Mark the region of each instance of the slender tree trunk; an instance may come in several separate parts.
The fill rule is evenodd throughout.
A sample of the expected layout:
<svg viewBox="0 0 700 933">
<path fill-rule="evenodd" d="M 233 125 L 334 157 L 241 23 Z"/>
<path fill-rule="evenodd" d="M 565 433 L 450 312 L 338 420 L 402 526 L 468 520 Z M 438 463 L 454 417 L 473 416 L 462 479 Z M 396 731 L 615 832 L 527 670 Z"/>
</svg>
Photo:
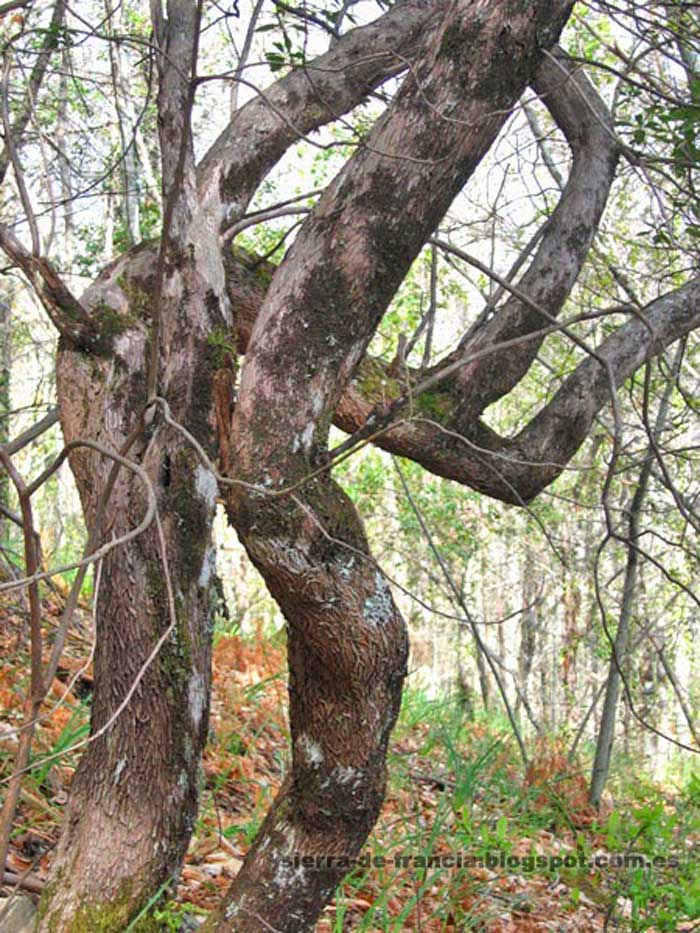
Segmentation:
<svg viewBox="0 0 700 933">
<path fill-rule="evenodd" d="M 639 557 L 635 544 L 639 529 L 639 520 L 646 492 L 651 465 L 647 462 L 641 474 L 630 506 L 628 524 L 628 548 L 621 609 L 612 651 L 591 779 L 590 800 L 595 807 L 599 806 L 609 771 L 615 730 L 616 716 L 629 636 L 631 621 L 635 603 L 635 594 Z"/>
<path fill-rule="evenodd" d="M 654 460 L 654 447 L 650 443 L 630 505 L 627 528 L 627 558 L 620 613 L 610 661 L 603 708 L 597 740 L 589 794 L 592 805 L 598 808 L 609 772 L 614 739 L 617 708 L 629 640 L 630 628 L 635 605 L 639 560 L 639 554 L 636 544 L 639 534 L 639 523 Z M 655 425 L 653 430 L 657 438 L 661 433 L 665 423 L 675 379 L 670 377 L 660 403 Z M 682 344 L 676 351 L 672 371 L 675 377 L 681 362 L 683 349 Z"/>
<path fill-rule="evenodd" d="M 0 444 L 6 443 L 9 439 L 10 424 L 9 414 L 11 410 L 11 376 L 12 354 L 11 331 L 11 311 L 14 289 L 12 285 L 4 287 L 0 293 Z M 0 474 L 0 503 L 7 507 L 9 503 L 9 477 L 4 469 Z M 0 514 L 0 544 L 5 539 L 6 519 Z"/>
<path fill-rule="evenodd" d="M 664 671 L 673 689 L 675 695 L 684 717 L 689 732 L 696 746 L 700 749 L 700 732 L 696 724 L 694 716 L 688 703 L 688 699 L 686 694 L 678 680 L 673 667 L 666 654 L 664 647 L 655 643 L 655 647 L 658 653 L 658 656 Z"/>
<path fill-rule="evenodd" d="M 522 595 L 523 603 L 527 608 L 523 614 L 520 629 L 520 642 L 518 658 L 518 672 L 522 697 L 529 703 L 528 687 L 537 645 L 537 638 L 539 625 L 537 599 L 538 595 L 538 581 L 536 553 L 530 541 L 525 544 L 522 574 Z M 522 700 L 519 694 L 516 706 L 516 711 L 520 708 Z"/>
<path fill-rule="evenodd" d="M 123 218 L 128 246 L 140 243 L 140 212 L 139 171 L 137 158 L 136 129 L 125 72 L 129 70 L 129 64 L 123 44 L 114 37 L 115 26 L 122 28 L 125 10 L 122 4 L 119 11 L 119 23 L 113 23 L 114 11 L 110 0 L 106 0 L 105 8 L 109 21 L 110 33 L 112 37 L 109 47 L 114 106 L 122 153 L 121 170 L 124 191 L 122 198 Z"/>
<path fill-rule="evenodd" d="M 489 712 L 492 706 L 492 685 L 487 663 L 478 643 L 475 647 L 475 656 L 482 702 L 485 714 Z M 481 595 L 482 617 L 488 618 L 490 614 L 490 600 L 487 593 L 488 579 L 486 553 L 486 544 L 481 549 Z M 488 626 L 483 629 L 482 640 L 484 644 L 488 648 Z"/>
</svg>

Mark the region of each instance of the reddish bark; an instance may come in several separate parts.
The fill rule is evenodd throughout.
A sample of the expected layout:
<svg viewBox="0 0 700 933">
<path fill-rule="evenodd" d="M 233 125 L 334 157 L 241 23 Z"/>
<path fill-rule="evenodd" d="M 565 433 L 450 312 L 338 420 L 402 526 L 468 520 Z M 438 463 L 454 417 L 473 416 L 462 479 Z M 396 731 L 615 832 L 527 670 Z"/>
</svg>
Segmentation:
<svg viewBox="0 0 700 933">
<path fill-rule="evenodd" d="M 558 475 L 585 437 L 597 410 L 648 355 L 699 324 L 697 281 L 659 300 L 612 335 L 569 377 L 551 403 L 514 438 L 501 438 L 477 420 L 484 408 L 517 384 L 533 358 L 542 336 L 507 353 L 462 365 L 469 353 L 487 351 L 499 341 L 530 335 L 560 310 L 581 269 L 607 199 L 616 159 L 604 109 L 580 75 L 557 86 L 557 66 L 541 54 L 554 46 L 572 4 L 563 0 L 456 0 L 402 0 L 376 23 L 348 34 L 314 64 L 294 71 L 241 110 L 195 172 L 189 119 L 198 40 L 195 6 L 186 0 L 168 0 L 167 23 L 156 16 L 153 35 L 160 48 L 159 116 L 166 210 L 165 234 L 159 246 L 137 249 L 106 270 L 81 303 L 68 291 L 49 264 L 26 251 L 8 231 L 0 228 L 0 243 L 32 280 L 63 337 L 58 369 L 61 420 L 66 438 L 88 437 L 118 449 L 154 392 L 164 396 L 176 418 L 215 462 L 221 437 L 223 467 L 240 482 L 227 492 L 227 513 L 288 621 L 293 767 L 212 929 L 247 931 L 309 929 L 345 871 L 341 860 L 311 870 L 293 857 L 357 855 L 372 828 L 384 796 L 386 746 L 398 711 L 407 653 L 406 630 L 350 501 L 325 471 L 330 421 L 351 432 L 386 426 L 380 445 L 505 501 L 526 501 Z M 196 808 L 196 773 L 207 720 L 210 637 L 208 621 L 209 545 L 216 484 L 191 447 L 151 409 L 130 453 L 143 462 L 156 489 L 176 600 L 175 630 L 106 737 L 90 744 L 74 781 L 67 823 L 40 929 L 119 928 L 180 865 Z M 386 411 L 406 390 L 384 365 L 364 355 L 375 329 L 412 262 L 493 142 L 525 86 L 535 80 L 575 153 L 571 177 L 522 286 L 527 295 L 505 300 L 490 323 L 465 340 L 448 363 L 463 366 L 435 388 L 444 414 L 418 417 L 407 403 Z M 368 140 L 326 191 L 269 285 L 220 248 L 219 232 L 243 214 L 261 180 L 294 140 L 351 108 L 389 76 L 404 70 L 411 64 L 400 91 Z M 99 599 L 93 730 L 110 720 L 158 638 L 171 625 L 154 528 L 105 562 Z M 144 494 L 130 476 L 119 476 L 102 531 L 117 535 L 141 520 Z M 71 458 L 89 525 L 111 466 L 92 451 Z M 246 359 L 233 415 L 231 360 L 220 357 L 210 338 L 221 331 L 235 335 Z M 571 104 L 577 93 L 592 101 L 593 113 Z M 414 385 L 439 372 L 407 374 Z"/>
<path fill-rule="evenodd" d="M 235 882 L 217 930 L 309 930 L 346 870 L 340 861 L 318 870 L 291 865 L 289 859 L 319 856 L 350 858 L 358 854 L 376 819 L 384 794 L 386 744 L 398 711 L 407 653 L 406 633 L 384 577 L 371 559 L 355 508 L 330 478 L 307 478 L 325 459 L 330 421 L 384 311 L 420 249 L 491 144 L 537 64 L 537 38 L 546 16 L 554 42 L 570 5 L 546 3 L 523 11 L 521 3 L 454 3 L 425 54 L 368 140 L 326 191 L 272 280 L 249 340 L 226 458 L 227 472 L 245 483 L 232 486 L 227 498 L 228 515 L 288 621 L 293 768 Z M 502 78 L 506 58 L 511 70 Z"/>
</svg>

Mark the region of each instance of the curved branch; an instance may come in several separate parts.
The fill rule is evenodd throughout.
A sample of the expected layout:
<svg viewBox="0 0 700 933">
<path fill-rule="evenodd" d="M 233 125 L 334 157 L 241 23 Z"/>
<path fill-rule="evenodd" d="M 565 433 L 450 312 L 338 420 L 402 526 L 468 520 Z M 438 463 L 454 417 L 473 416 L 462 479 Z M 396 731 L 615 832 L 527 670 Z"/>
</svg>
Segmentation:
<svg viewBox="0 0 700 933">
<path fill-rule="evenodd" d="M 533 85 L 567 139 L 572 152 L 573 162 L 569 177 L 559 202 L 547 225 L 535 257 L 517 287 L 551 315 L 559 314 L 578 278 L 603 215 L 619 160 L 619 151 L 612 129 L 612 119 L 604 102 L 586 76 L 558 49 L 555 55 L 545 53 Z M 544 337 L 523 344 L 494 366 L 491 358 L 483 357 L 463 367 L 455 379 L 454 395 L 456 400 L 455 423 L 463 427 L 472 424 L 488 406 L 508 393 L 523 377 L 536 357 Z M 493 317 L 465 341 L 449 361 L 469 356 L 485 348 L 535 331 L 547 323 L 531 304 L 527 305 L 514 295 L 510 295 Z"/>
<path fill-rule="evenodd" d="M 583 442 L 594 417 L 610 399 L 610 386 L 606 373 L 595 359 L 587 359 L 570 375 L 552 401 L 512 440 L 501 437 L 478 421 L 462 434 L 452 429 L 453 397 L 446 391 L 413 398 L 415 418 L 395 425 L 372 440 L 377 446 L 417 462 L 435 474 L 456 481 L 498 499 L 515 504 L 527 503 L 561 473 Z M 645 310 L 608 337 L 597 350 L 601 358 L 610 360 L 618 389 L 648 358 L 660 354 L 675 341 L 700 326 L 700 278 L 650 303 Z M 383 361 L 367 356 L 360 364 L 352 382 L 345 389 L 332 419 L 335 425 L 351 435 L 361 430 L 369 417 L 381 405 L 388 407 L 403 394 L 405 386 Z M 226 256 L 227 283 L 231 300 L 237 307 L 240 325 L 237 332 L 239 352 L 244 354 L 253 325 L 275 267 L 261 262 L 237 247 Z M 492 363 L 498 351 L 494 346 L 494 353 L 482 357 Z M 407 416 L 405 411 L 396 412 L 397 421 Z"/>
<path fill-rule="evenodd" d="M 450 395 L 433 399 L 425 417 L 420 415 L 411 422 L 398 425 L 374 440 L 377 445 L 389 451 L 414 460 L 437 475 L 454 480 L 502 501 L 520 505 L 529 502 L 560 475 L 585 440 L 595 417 L 612 396 L 608 370 L 597 359 L 586 358 L 565 381 L 552 400 L 514 438 L 503 438 L 478 420 L 461 434 L 451 428 Z M 599 359 L 610 363 L 616 390 L 648 359 L 659 354 L 676 340 L 700 326 L 700 282 L 698 278 L 650 303 L 641 315 L 632 319 L 604 340 L 596 352 Z M 360 429 L 376 404 L 376 398 L 367 398 L 360 384 L 355 384 L 344 397 L 334 417 L 335 424 L 351 434 Z M 389 394 L 393 387 L 385 368 L 373 360 L 373 385 L 383 378 Z"/>
<path fill-rule="evenodd" d="M 214 190 L 223 203 L 229 224 L 241 217 L 259 184 L 290 146 L 307 134 L 344 114 L 367 98 L 370 92 L 407 68 L 406 58 L 411 56 L 426 42 L 426 37 L 448 7 L 448 0 L 399 0 L 389 11 L 371 24 L 354 29 L 342 36 L 328 52 L 302 67 L 293 70 L 240 109 L 203 158 L 198 168 L 199 190 L 203 194 Z"/>
</svg>

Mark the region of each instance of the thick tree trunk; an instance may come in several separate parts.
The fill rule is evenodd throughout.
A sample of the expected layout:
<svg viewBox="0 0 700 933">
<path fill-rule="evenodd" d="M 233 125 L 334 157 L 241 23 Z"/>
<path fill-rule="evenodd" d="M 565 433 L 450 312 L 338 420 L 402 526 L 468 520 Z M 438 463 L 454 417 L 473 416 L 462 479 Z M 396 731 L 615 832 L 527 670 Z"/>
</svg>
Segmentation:
<svg viewBox="0 0 700 933">
<path fill-rule="evenodd" d="M 197 810 L 200 756 L 207 732 L 210 673 L 211 627 L 208 616 L 214 563 L 211 534 L 217 491 L 216 480 L 180 433 L 163 422 L 158 410 L 150 409 L 149 423 L 128 453 L 142 465 L 151 479 L 162 523 L 163 548 L 155 525 L 104 559 L 97 602 L 97 633 L 91 734 L 98 736 L 86 749 L 73 782 L 63 835 L 54 860 L 51 882 L 43 900 L 39 931 L 121 930 L 156 890 L 178 871 L 188 843 Z M 149 363 L 154 269 L 148 249 L 138 248 L 125 260 L 107 269 L 83 300 L 101 311 L 103 356 L 63 347 L 59 354 L 57 374 L 61 420 L 66 441 L 88 437 L 117 452 L 136 426 L 146 400 L 146 375 Z M 162 384 L 177 422 L 189 430 L 212 458 L 216 454 L 214 406 L 222 356 L 205 338 L 217 325 L 218 303 L 199 301 L 196 275 L 188 276 L 190 300 L 187 335 L 163 333 Z M 139 479 L 121 469 L 102 524 L 101 541 L 118 538 L 139 525 L 146 511 L 146 493 Z M 113 464 L 98 453 L 81 449 L 70 457 L 89 529 Z M 165 632 L 167 637 L 122 711 L 112 720 Z M 164 561 L 167 565 L 174 609 L 170 607 Z"/>
<path fill-rule="evenodd" d="M 384 798 L 386 745 L 398 712 L 407 656 L 406 632 L 384 576 L 371 559 L 362 526 L 350 501 L 323 470 L 327 460 L 328 430 L 340 398 L 357 369 L 383 313 L 425 241 L 490 146 L 537 64 L 536 35 L 547 14 L 553 42 L 569 11 L 566 3 L 543 4 L 541 9 L 524 11 L 519 3 L 481 2 L 478 16 L 468 3 L 454 3 L 422 59 L 362 148 L 329 186 L 272 280 L 247 346 L 229 444 L 225 446 L 226 471 L 235 480 L 227 499 L 229 517 L 289 623 L 290 715 L 293 744 L 293 768 L 228 897 L 229 905 L 209 928 L 250 933 L 272 929 L 297 933 L 310 929 L 371 830 Z M 508 81 L 495 77 L 506 58 L 513 67 Z M 435 133 L 435 114 L 448 115 Z"/>
<path fill-rule="evenodd" d="M 206 622 L 208 587 L 191 572 L 201 561 L 200 525 L 208 508 L 193 498 L 192 510 L 199 514 L 186 533 L 198 535 L 185 546 L 195 560 L 191 568 L 173 569 L 173 583 L 178 592 L 177 624 L 118 719 L 85 750 L 73 781 L 62 838 L 53 862 L 52 877 L 39 930 L 58 930 L 62 933 L 124 929 L 137 910 L 178 869 L 186 851 L 197 810 L 200 756 L 207 733 L 210 654 L 210 641 Z M 103 562 L 101 588 L 97 606 L 97 641 L 95 657 L 95 690 L 91 714 L 91 734 L 97 733 L 114 715 L 153 649 L 154 644 L 170 623 L 157 536 L 153 529 L 135 543 L 114 552 Z M 138 521 L 133 484 L 123 483 L 109 512 L 118 535 Z M 172 528 L 165 534 L 172 553 L 183 542 L 178 528 Z"/>
<path fill-rule="evenodd" d="M 199 763 L 208 723 L 211 629 L 207 619 L 213 567 L 211 535 L 218 482 L 180 431 L 165 421 L 162 407 L 153 404 L 160 392 L 174 420 L 198 442 L 212 462 L 217 457 L 216 403 L 229 404 L 223 389 L 227 359 L 211 336 L 232 328 L 218 235 L 222 218 L 217 189 L 197 197 L 190 121 L 200 10 L 187 0 L 168 0 L 166 21 L 154 6 L 154 33 L 159 74 L 158 119 L 163 167 L 164 232 L 154 268 L 147 249 L 135 248 L 127 259 L 109 266 L 81 301 L 101 331 L 91 353 L 64 345 L 57 372 L 62 426 L 67 439 L 87 436 L 117 451 L 133 436 L 129 455 L 141 464 L 151 479 L 161 521 L 105 560 L 99 597 L 91 742 L 75 775 L 67 819 L 44 905 L 40 930 L 81 931 L 121 929 L 167 879 L 179 870 L 196 814 Z M 118 537 L 139 524 L 145 509 L 144 489 L 122 469 L 111 498 L 98 538 Z M 94 452 L 76 452 L 70 462 L 78 484 L 88 527 L 92 526 L 112 466 Z"/>
<path fill-rule="evenodd" d="M 352 503 L 332 481 L 323 478 L 307 486 L 306 500 L 269 502 L 236 489 L 229 497 L 229 509 L 248 551 L 288 620 L 290 717 L 293 746 L 293 768 L 263 826 L 229 895 L 230 906 L 211 928 L 252 932 L 274 929 L 296 933 L 310 928 L 334 889 L 348 871 L 376 821 L 384 796 L 386 778 L 385 755 L 390 733 L 398 714 L 408 652 L 407 632 L 384 577 L 369 556 L 366 540 Z"/>
</svg>

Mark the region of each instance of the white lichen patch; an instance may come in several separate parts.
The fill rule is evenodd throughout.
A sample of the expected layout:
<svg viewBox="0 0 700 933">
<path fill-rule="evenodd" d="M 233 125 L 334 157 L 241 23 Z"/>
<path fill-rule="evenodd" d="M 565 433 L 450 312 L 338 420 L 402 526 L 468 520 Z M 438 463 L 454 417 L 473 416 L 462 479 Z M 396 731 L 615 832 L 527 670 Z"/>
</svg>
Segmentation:
<svg viewBox="0 0 700 933">
<path fill-rule="evenodd" d="M 356 784 L 361 780 L 362 774 L 360 770 L 350 766 L 340 765 L 336 765 L 331 773 L 332 777 L 337 784 L 344 785 Z"/>
<path fill-rule="evenodd" d="M 142 371 L 144 363 L 145 353 L 145 335 L 133 329 L 115 336 L 113 344 L 115 355 L 118 356 L 126 367 L 129 374 Z"/>
<path fill-rule="evenodd" d="M 198 581 L 199 588 L 203 589 L 207 588 L 216 570 L 216 550 L 214 546 L 210 544 L 205 553 Z"/>
<path fill-rule="evenodd" d="M 196 467 L 195 474 L 195 490 L 198 497 L 207 504 L 208 508 L 214 510 L 218 493 L 218 485 L 215 474 L 200 464 Z"/>
<path fill-rule="evenodd" d="M 203 676 L 199 673 L 195 673 L 190 678 L 188 684 L 188 700 L 191 718 L 194 729 L 198 731 L 202 718 L 206 703 L 206 688 Z"/>
<path fill-rule="evenodd" d="M 310 449 L 313 438 L 315 427 L 314 422 L 309 422 L 302 432 L 295 436 L 292 445 L 292 452 L 295 453 L 301 451 L 306 452 Z"/>
<path fill-rule="evenodd" d="M 285 890 L 296 887 L 298 885 L 302 885 L 305 875 L 305 869 L 300 865 L 294 865 L 288 857 L 281 856 L 276 866 L 275 874 L 272 880 L 272 885 L 278 889 Z"/>
<path fill-rule="evenodd" d="M 314 389 L 311 396 L 312 410 L 313 415 L 318 418 L 323 411 L 325 406 L 325 397 L 322 391 L 318 389 Z"/>
<path fill-rule="evenodd" d="M 314 768 L 318 768 L 323 764 L 325 757 L 321 746 L 316 742 L 306 733 L 302 733 L 299 737 L 296 742 L 298 749 L 305 759 L 308 766 Z"/>
<path fill-rule="evenodd" d="M 381 625 L 386 623 L 391 617 L 393 613 L 393 603 L 390 590 L 387 582 L 383 575 L 380 571 L 375 571 L 375 591 L 373 595 L 366 598 L 364 605 L 364 619 L 374 625 Z"/>
<path fill-rule="evenodd" d="M 127 762 L 127 758 L 121 758 L 118 762 L 115 768 L 114 775 L 114 784 L 116 785 L 120 782 L 121 775 L 125 767 Z"/>
<path fill-rule="evenodd" d="M 339 574 L 345 579 L 349 579 L 355 564 L 355 559 L 354 555 L 350 555 L 345 559 L 342 558 L 339 560 L 340 566 Z"/>
</svg>

